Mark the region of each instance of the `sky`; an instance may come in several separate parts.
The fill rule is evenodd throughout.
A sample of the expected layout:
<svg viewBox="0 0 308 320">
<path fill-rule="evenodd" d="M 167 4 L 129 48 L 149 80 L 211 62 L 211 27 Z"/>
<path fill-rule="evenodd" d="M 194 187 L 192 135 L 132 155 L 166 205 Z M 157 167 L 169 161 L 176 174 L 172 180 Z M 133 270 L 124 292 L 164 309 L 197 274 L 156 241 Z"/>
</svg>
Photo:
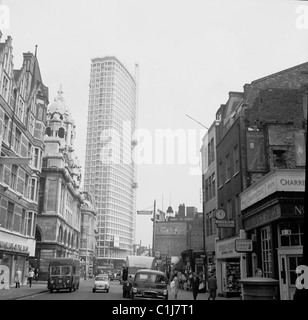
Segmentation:
<svg viewBox="0 0 308 320">
<path fill-rule="evenodd" d="M 66 102 L 76 123 L 77 134 L 75 144 L 75 152 L 84 168 L 86 129 L 91 58 L 115 55 L 133 75 L 135 64 L 139 63 L 138 130 L 150 133 L 150 140 L 146 143 L 152 154 L 150 161 L 140 161 L 137 167 L 137 210 L 152 210 L 156 199 L 156 209 L 166 210 L 170 204 L 176 212 L 180 204 L 197 207 L 198 211 L 202 212 L 201 185 L 201 173 L 199 163 L 201 140 L 207 128 L 213 123 L 217 109 L 226 102 L 230 91 L 243 91 L 244 84 L 308 61 L 308 3 L 302 1 L 278 0 L 121 0 L 26 0 L 1 0 L 0 5 L 8 9 L 1 42 L 10 34 L 13 40 L 14 69 L 21 69 L 23 52 L 33 52 L 38 44 L 37 55 L 44 84 L 49 88 L 49 101 L 53 102 L 61 83 Z M 137 216 L 136 243 L 148 246 L 152 244 L 152 223 L 149 216 Z M 159 133 L 168 129 L 171 134 L 180 133 L 183 137 L 170 149 L 160 146 Z M 167 151 L 175 159 L 167 162 Z M 159 162 L 159 152 L 163 152 L 163 161 Z M 184 152 L 178 157 L 178 149 Z"/>
</svg>

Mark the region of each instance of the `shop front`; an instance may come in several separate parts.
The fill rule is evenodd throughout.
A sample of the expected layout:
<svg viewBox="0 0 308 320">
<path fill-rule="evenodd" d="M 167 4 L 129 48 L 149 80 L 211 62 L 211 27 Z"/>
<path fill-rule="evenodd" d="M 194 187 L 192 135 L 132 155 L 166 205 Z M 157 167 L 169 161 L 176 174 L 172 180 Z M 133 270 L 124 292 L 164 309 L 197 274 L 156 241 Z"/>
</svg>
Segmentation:
<svg viewBox="0 0 308 320">
<path fill-rule="evenodd" d="M 257 268 L 262 269 L 262 276 L 279 280 L 280 300 L 292 300 L 296 288 L 295 286 L 297 275 L 295 271 L 297 266 L 303 264 L 304 209 L 304 173 L 301 171 L 278 172 L 272 173 L 263 179 L 256 185 L 244 191 L 241 195 L 241 207 L 244 227 L 247 233 L 247 237 L 253 240 L 254 246 L 254 252 L 248 258 L 248 272 L 250 276 L 254 276 Z"/>
<path fill-rule="evenodd" d="M 241 286 L 239 281 L 241 278 L 240 257 L 241 259 L 240 253 L 236 252 L 235 247 L 235 240 L 240 238 L 238 237 L 234 237 L 221 240 L 216 240 L 216 274 L 218 290 L 218 294 L 227 297 L 240 296 L 241 292 Z"/>
<path fill-rule="evenodd" d="M 6 241 L 0 241 L 0 264 L 2 276 L 1 281 L 1 289 L 8 289 L 15 285 L 15 275 L 18 268 L 22 273 L 22 283 L 24 286 L 27 282 L 27 278 L 28 270 L 29 262 L 28 264 L 29 256 L 28 247 L 14 244 L 15 243 L 4 242 Z"/>
</svg>

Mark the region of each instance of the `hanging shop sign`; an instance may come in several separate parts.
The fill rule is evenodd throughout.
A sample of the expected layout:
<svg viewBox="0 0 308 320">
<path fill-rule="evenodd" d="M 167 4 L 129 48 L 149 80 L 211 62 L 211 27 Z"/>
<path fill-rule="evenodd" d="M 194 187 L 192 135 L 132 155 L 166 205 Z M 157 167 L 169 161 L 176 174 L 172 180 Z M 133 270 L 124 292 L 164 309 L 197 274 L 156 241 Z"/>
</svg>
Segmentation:
<svg viewBox="0 0 308 320">
<path fill-rule="evenodd" d="M 252 252 L 253 248 L 253 244 L 251 239 L 236 239 L 235 242 L 235 251 L 238 252 Z"/>
<path fill-rule="evenodd" d="M 235 226 L 235 220 L 216 220 L 216 226 L 219 228 L 234 228 Z"/>
</svg>

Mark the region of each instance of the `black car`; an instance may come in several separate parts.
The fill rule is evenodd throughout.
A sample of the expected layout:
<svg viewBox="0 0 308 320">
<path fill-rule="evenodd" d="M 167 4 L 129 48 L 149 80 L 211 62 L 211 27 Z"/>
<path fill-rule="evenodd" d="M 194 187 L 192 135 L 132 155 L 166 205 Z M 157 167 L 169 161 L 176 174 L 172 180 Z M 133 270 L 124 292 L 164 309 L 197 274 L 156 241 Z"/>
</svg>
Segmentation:
<svg viewBox="0 0 308 320">
<path fill-rule="evenodd" d="M 167 286 L 168 280 L 166 276 L 163 272 L 155 270 L 145 269 L 141 269 L 136 272 L 132 285 L 131 292 L 131 299 L 155 299 L 168 300 L 168 290 Z"/>
</svg>

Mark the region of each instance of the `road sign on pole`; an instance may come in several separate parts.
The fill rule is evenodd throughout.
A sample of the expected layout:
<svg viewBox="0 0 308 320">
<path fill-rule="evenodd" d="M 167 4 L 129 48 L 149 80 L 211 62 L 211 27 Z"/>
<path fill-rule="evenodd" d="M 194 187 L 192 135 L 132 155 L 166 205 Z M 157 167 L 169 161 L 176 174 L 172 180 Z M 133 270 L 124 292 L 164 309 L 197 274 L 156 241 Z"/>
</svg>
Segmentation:
<svg viewBox="0 0 308 320">
<path fill-rule="evenodd" d="M 152 215 L 153 213 L 153 211 L 149 211 L 141 210 L 142 211 L 137 211 L 137 214 L 146 215 Z"/>
</svg>

